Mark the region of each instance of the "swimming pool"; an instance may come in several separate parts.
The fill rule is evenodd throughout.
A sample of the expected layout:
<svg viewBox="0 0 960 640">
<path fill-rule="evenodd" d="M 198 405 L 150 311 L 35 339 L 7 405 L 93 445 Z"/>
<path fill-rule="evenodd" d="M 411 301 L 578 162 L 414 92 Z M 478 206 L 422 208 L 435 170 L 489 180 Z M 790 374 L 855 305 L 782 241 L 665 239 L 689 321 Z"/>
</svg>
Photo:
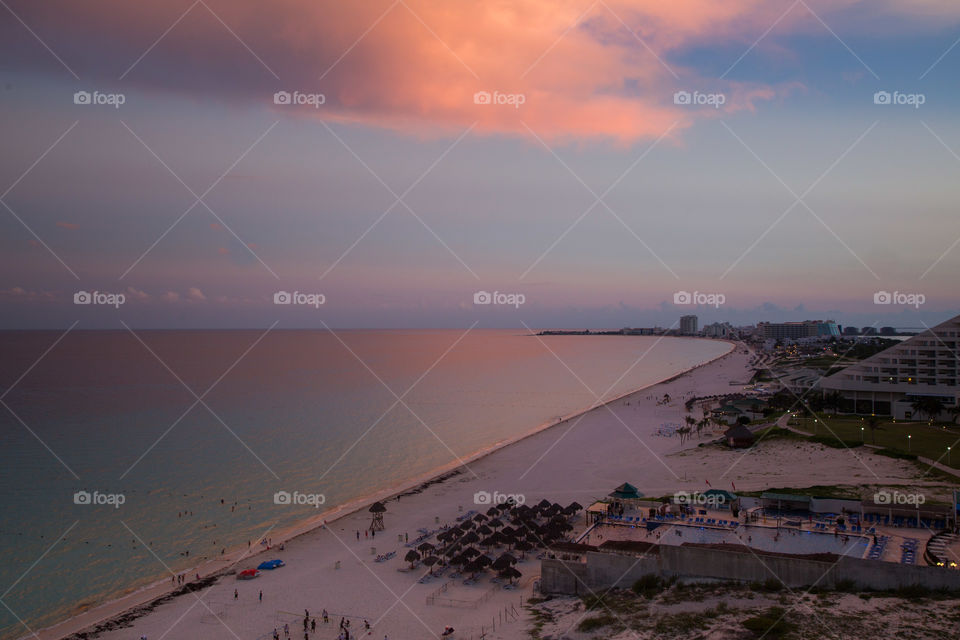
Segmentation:
<svg viewBox="0 0 960 640">
<path fill-rule="evenodd" d="M 744 544 L 759 550 L 804 555 L 808 554 L 829 553 L 854 557 L 864 557 L 869 543 L 868 538 L 859 535 L 835 536 L 831 534 L 782 528 L 742 525 L 733 530 L 723 530 L 678 524 L 659 528 L 661 535 L 659 539 L 660 544 L 680 545 L 686 543 L 713 544 Z"/>
</svg>

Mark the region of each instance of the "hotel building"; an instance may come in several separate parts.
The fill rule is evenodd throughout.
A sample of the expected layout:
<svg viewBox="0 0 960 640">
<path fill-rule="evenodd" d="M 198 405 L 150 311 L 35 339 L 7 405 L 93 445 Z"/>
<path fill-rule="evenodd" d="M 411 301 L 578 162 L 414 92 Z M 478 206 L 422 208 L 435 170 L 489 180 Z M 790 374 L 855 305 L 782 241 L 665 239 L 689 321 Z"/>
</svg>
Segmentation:
<svg viewBox="0 0 960 640">
<path fill-rule="evenodd" d="M 918 397 L 931 396 L 940 398 L 948 409 L 956 406 L 960 392 L 960 349 L 960 315 L 938 325 L 821 380 L 819 386 L 826 393 L 837 391 L 847 400 L 844 412 L 890 416 L 899 419 L 917 419 L 910 404 Z"/>
</svg>

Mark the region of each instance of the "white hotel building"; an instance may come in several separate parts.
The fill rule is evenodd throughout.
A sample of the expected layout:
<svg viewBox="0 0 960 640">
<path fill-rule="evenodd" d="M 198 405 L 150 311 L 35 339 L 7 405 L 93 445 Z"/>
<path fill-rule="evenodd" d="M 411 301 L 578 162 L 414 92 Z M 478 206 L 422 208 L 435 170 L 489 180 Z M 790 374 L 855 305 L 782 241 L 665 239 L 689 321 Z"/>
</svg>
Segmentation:
<svg viewBox="0 0 960 640">
<path fill-rule="evenodd" d="M 947 408 L 956 406 L 960 392 L 960 348 L 960 315 L 953 318 L 821 380 L 819 386 L 826 393 L 837 391 L 849 401 L 846 412 L 892 416 L 898 419 L 914 419 L 911 401 L 922 396 L 933 396 L 941 398 Z"/>
</svg>

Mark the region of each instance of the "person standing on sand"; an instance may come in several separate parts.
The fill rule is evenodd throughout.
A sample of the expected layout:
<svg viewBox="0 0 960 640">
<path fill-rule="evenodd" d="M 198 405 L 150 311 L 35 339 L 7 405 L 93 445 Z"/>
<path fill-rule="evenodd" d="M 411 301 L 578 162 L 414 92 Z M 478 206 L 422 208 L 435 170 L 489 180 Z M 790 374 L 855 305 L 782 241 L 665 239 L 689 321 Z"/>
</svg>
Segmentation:
<svg viewBox="0 0 960 640">
<path fill-rule="evenodd" d="M 329 619 L 328 612 L 324 609 L 323 608 L 322 615 L 322 619 L 324 624 L 328 624 L 329 623 Z"/>
<path fill-rule="evenodd" d="M 284 633 L 285 637 L 289 637 L 289 625 L 290 624 L 286 623 L 284 625 Z"/>
<path fill-rule="evenodd" d="M 235 602 L 238 598 L 238 591 L 235 587 L 234 596 L 234 597 Z"/>
<path fill-rule="evenodd" d="M 262 603 L 263 595 L 262 590 L 260 590 L 259 593 L 259 602 Z"/>
</svg>

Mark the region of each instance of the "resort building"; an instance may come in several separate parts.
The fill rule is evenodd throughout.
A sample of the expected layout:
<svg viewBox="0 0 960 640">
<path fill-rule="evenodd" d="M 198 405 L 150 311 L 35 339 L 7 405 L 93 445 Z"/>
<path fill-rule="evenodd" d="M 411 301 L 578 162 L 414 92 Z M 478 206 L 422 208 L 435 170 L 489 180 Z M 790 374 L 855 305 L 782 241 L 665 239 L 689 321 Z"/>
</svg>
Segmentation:
<svg viewBox="0 0 960 640">
<path fill-rule="evenodd" d="M 847 400 L 840 408 L 844 413 L 873 414 L 893 417 L 899 419 L 914 419 L 927 417 L 914 415 L 913 403 L 919 398 L 932 397 L 941 400 L 946 411 L 956 407 L 960 390 L 958 385 L 960 360 L 960 315 L 938 325 L 821 380 L 819 386 L 825 393 L 838 392 Z"/>
<path fill-rule="evenodd" d="M 725 322 L 721 323 L 717 322 L 703 326 L 702 332 L 704 336 L 716 338 L 727 338 L 735 336 L 735 330 L 729 323 Z"/>
<path fill-rule="evenodd" d="M 698 332 L 698 317 L 695 315 L 685 315 L 680 318 L 680 323 L 679 330 L 681 335 L 696 335 Z"/>
<path fill-rule="evenodd" d="M 805 338 L 840 336 L 840 330 L 836 322 L 829 320 L 825 321 L 819 320 L 809 320 L 800 322 L 773 323 L 765 322 L 758 323 L 758 330 L 763 338 L 775 340 L 795 340 Z"/>
</svg>

